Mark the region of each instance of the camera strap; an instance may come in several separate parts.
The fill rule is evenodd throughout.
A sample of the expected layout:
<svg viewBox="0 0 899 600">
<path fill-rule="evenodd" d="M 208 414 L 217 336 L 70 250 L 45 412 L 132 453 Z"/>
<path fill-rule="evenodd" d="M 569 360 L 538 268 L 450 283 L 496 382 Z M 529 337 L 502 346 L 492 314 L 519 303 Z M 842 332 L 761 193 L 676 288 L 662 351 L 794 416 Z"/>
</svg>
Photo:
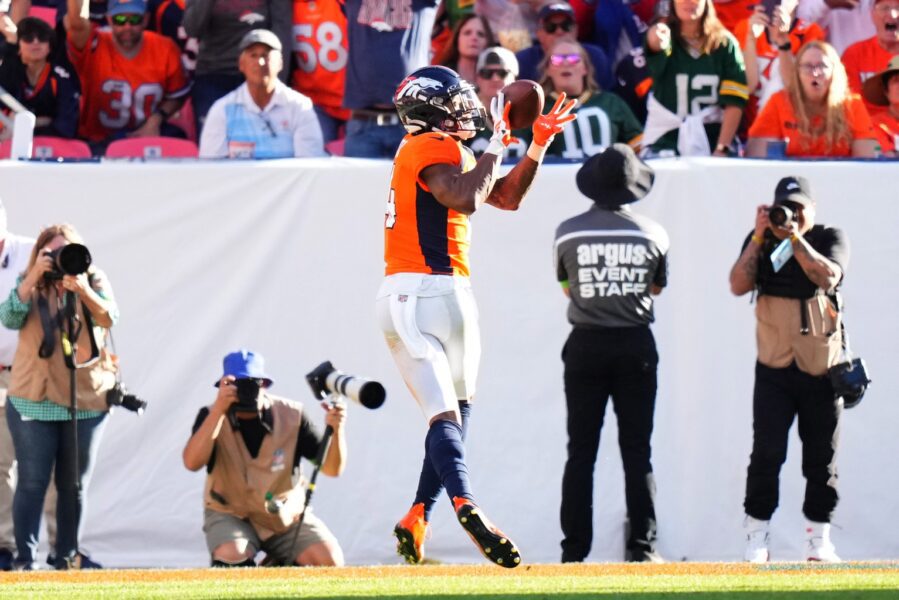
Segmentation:
<svg viewBox="0 0 899 600">
<path fill-rule="evenodd" d="M 40 292 L 37 299 L 38 311 L 44 335 L 38 352 L 39 357 L 45 359 L 49 358 L 54 353 L 56 345 L 56 331 L 59 323 L 54 323 L 49 313 L 49 304 L 45 296 Z"/>
</svg>

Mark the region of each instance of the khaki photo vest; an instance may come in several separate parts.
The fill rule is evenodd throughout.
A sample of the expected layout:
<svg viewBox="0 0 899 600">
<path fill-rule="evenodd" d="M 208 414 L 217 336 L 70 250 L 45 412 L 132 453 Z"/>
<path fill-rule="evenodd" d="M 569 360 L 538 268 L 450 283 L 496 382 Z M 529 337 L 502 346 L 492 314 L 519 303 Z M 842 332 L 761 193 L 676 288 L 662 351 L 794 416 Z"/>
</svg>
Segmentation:
<svg viewBox="0 0 899 600">
<path fill-rule="evenodd" d="M 811 298 L 803 300 L 765 295 L 760 295 L 757 299 L 756 309 L 758 358 L 759 362 L 771 368 L 785 368 L 795 360 L 800 371 L 815 376 L 824 375 L 830 367 L 839 362 L 842 350 L 841 315 L 830 298 L 823 294 L 817 294 Z"/>
<path fill-rule="evenodd" d="M 293 462 L 297 448 L 297 441 L 302 415 L 301 404 L 266 394 L 272 411 L 273 423 L 272 431 L 265 435 L 256 458 L 251 456 L 241 435 L 226 419 L 215 442 L 215 464 L 207 477 L 204 498 L 206 508 L 249 520 L 262 541 L 287 530 L 299 517 L 302 511 L 305 497 L 305 488 L 302 481 L 293 481 Z M 266 495 L 269 491 L 281 505 L 279 512 L 271 513 L 266 508 Z"/>
</svg>

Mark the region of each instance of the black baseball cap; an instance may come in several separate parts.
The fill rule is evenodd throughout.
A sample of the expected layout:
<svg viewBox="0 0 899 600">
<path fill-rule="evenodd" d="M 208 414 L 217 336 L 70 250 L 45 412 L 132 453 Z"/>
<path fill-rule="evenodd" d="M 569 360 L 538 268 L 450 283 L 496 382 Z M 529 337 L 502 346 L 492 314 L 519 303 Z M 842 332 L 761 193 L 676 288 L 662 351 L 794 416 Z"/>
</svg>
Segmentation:
<svg viewBox="0 0 899 600">
<path fill-rule="evenodd" d="M 573 21 L 575 18 L 575 14 L 573 8 L 568 3 L 562 2 L 556 2 L 543 6 L 538 13 L 538 21 L 541 22 L 552 16 L 561 14 L 566 16 Z"/>
<path fill-rule="evenodd" d="M 785 201 L 793 202 L 806 207 L 812 206 L 814 202 L 811 197 L 811 189 L 807 179 L 800 176 L 789 176 L 781 179 L 776 186 L 774 197 L 774 203 L 779 204 Z"/>
</svg>

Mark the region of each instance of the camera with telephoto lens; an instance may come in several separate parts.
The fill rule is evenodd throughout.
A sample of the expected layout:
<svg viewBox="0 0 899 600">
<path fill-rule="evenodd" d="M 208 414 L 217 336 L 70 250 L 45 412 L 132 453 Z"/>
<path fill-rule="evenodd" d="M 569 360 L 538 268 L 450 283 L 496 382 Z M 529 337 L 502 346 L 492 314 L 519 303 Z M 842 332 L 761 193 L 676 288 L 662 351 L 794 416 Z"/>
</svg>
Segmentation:
<svg viewBox="0 0 899 600">
<path fill-rule="evenodd" d="M 778 227 L 784 227 L 791 221 L 798 221 L 798 214 L 788 207 L 780 204 L 776 204 L 768 209 L 768 216 L 771 224 Z"/>
<path fill-rule="evenodd" d="M 122 382 L 116 382 L 115 386 L 107 392 L 106 397 L 107 405 L 111 407 L 116 406 L 120 406 L 130 411 L 135 412 L 139 415 L 143 413 L 147 406 L 147 402 L 141 399 L 136 395 L 129 392 Z"/>
<path fill-rule="evenodd" d="M 92 263 L 92 257 L 87 247 L 81 244 L 75 243 L 70 243 L 54 250 L 45 252 L 53 261 L 52 269 L 44 274 L 45 279 L 50 280 L 60 280 L 66 275 L 79 275 L 86 272 Z"/>
<path fill-rule="evenodd" d="M 306 375 L 306 379 L 316 397 L 320 399 L 325 399 L 329 393 L 343 396 L 369 409 L 377 409 L 385 402 L 386 392 L 384 388 L 379 382 L 349 375 L 335 369 L 329 360 L 322 363 L 312 371 Z"/>
<path fill-rule="evenodd" d="M 251 378 L 238 378 L 233 383 L 236 389 L 238 401 L 230 406 L 233 412 L 258 412 L 257 400 L 261 386 L 259 380 Z"/>
</svg>

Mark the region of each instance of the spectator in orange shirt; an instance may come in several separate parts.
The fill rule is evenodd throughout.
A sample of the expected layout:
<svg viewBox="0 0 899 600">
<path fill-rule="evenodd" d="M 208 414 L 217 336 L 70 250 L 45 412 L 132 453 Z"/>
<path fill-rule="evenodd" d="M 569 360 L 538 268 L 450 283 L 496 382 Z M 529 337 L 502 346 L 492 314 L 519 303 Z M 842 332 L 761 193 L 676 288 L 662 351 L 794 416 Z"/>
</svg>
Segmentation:
<svg viewBox="0 0 899 600">
<path fill-rule="evenodd" d="M 488 22 L 485 18 L 474 14 L 469 14 L 462 17 L 455 26 L 449 42 L 435 58 L 434 64 L 445 66 L 457 72 L 464 81 L 474 82 L 476 75 L 476 67 L 480 53 L 487 48 L 496 44 L 494 37 Z"/>
<path fill-rule="evenodd" d="M 819 25 L 795 18 L 799 0 L 785 0 L 775 8 L 772 15 L 768 15 L 763 4 L 757 4 L 751 17 L 736 25 L 735 35 L 742 44 L 747 76 L 747 85 L 750 91 L 750 99 L 744 114 L 744 121 L 748 127 L 773 94 L 784 88 L 784 81 L 791 79 L 793 67 L 793 55 L 807 42 L 817 40 L 825 41 L 825 34 Z"/>
<path fill-rule="evenodd" d="M 848 73 L 850 90 L 861 95 L 863 83 L 875 74 L 885 69 L 893 55 L 899 54 L 899 0 L 875 0 L 871 12 L 872 19 L 876 32 L 874 36 L 851 45 L 843 52 L 842 61 Z M 883 110 L 883 107 L 866 102 L 866 107 L 871 115 Z"/>
<path fill-rule="evenodd" d="M 796 57 L 796 69 L 786 88 L 773 95 L 749 130 L 748 156 L 766 157 L 769 143 L 786 141 L 786 156 L 873 157 L 876 142 L 871 120 L 860 98 L 849 90 L 846 73 L 834 48 L 825 42 L 813 41 L 802 47 Z"/>
<path fill-rule="evenodd" d="M 752 15 L 753 10 L 753 6 L 757 4 L 757 0 L 713 0 L 714 7 L 719 20 L 725 28 L 736 36 L 738 40 L 742 39 L 737 33 L 736 28 L 739 23 Z"/>
<path fill-rule="evenodd" d="M 894 157 L 899 156 L 899 55 L 892 57 L 886 69 L 870 78 L 865 83 L 863 89 L 865 99 L 870 103 L 880 107 L 885 105 L 886 109 L 872 116 L 872 119 L 877 137 L 884 155 Z"/>
<path fill-rule="evenodd" d="M 124 137 L 168 136 L 185 137 L 182 130 L 166 122 L 183 104 L 191 88 L 183 69 L 179 50 L 171 38 L 145 31 L 148 21 L 145 0 L 110 0 L 107 16 L 110 31 L 93 29 L 90 22 L 81 12 L 87 0 L 68 0 L 68 11 L 64 20 L 68 35 L 68 54 L 82 84 L 84 102 L 79 124 L 79 136 L 91 143 L 95 153 L 101 153 L 110 141 Z"/>
</svg>

